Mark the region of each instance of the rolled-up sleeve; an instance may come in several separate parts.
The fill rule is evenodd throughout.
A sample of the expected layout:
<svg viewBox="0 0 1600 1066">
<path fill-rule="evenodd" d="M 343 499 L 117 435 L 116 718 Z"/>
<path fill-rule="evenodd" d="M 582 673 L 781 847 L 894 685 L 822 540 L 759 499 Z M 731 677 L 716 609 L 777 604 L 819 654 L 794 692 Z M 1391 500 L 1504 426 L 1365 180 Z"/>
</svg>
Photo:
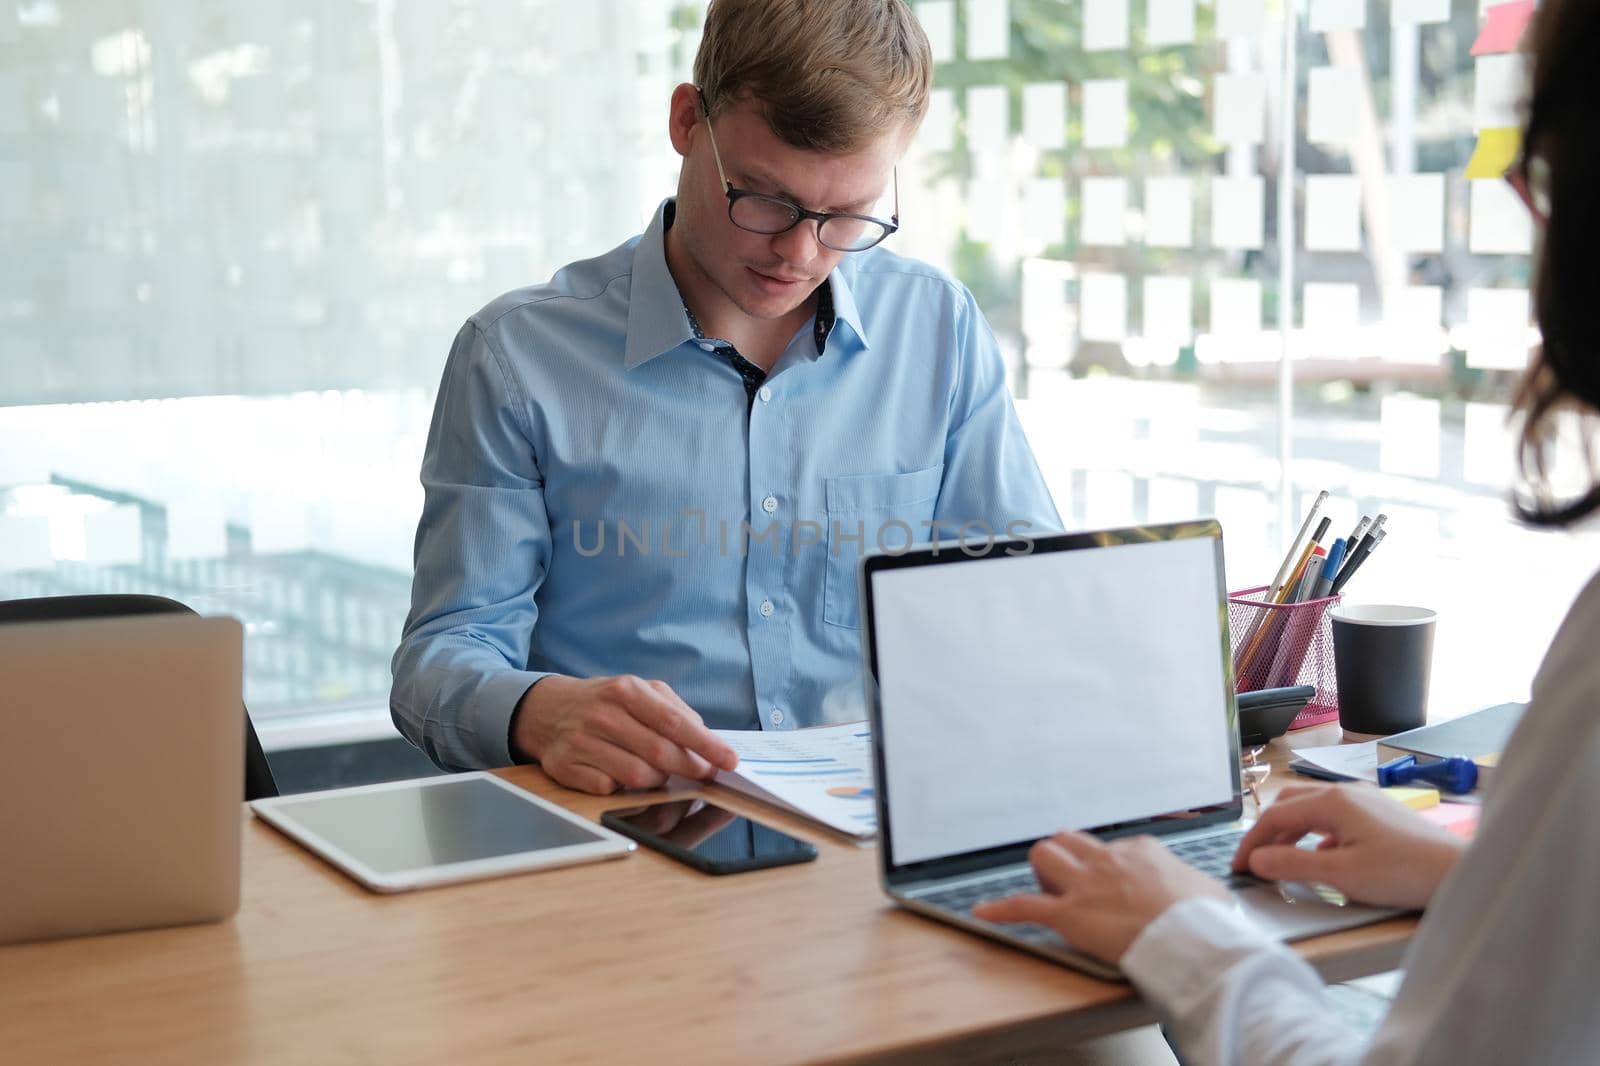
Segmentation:
<svg viewBox="0 0 1600 1066">
<path fill-rule="evenodd" d="M 515 706 L 530 686 L 546 674 L 527 669 L 530 643 L 537 616 L 535 597 L 550 564 L 551 538 L 526 398 L 521 395 L 503 357 L 477 325 L 469 321 L 456 337 L 443 377 L 421 469 L 425 503 L 416 535 L 411 609 L 392 666 L 391 714 L 398 729 L 441 767 L 452 770 L 505 766 L 512 762 L 508 733 Z"/>
</svg>

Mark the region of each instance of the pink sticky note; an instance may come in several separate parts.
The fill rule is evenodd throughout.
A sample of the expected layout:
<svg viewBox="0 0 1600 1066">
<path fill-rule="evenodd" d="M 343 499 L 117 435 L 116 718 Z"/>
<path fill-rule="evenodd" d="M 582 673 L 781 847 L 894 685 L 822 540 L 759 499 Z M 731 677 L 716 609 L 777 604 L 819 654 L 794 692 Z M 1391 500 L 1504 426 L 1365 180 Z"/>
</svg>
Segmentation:
<svg viewBox="0 0 1600 1066">
<path fill-rule="evenodd" d="M 1471 56 L 1507 53 L 1516 51 L 1526 28 L 1534 13 L 1536 0 L 1512 0 L 1487 8 L 1484 27 L 1471 50 Z"/>
</svg>

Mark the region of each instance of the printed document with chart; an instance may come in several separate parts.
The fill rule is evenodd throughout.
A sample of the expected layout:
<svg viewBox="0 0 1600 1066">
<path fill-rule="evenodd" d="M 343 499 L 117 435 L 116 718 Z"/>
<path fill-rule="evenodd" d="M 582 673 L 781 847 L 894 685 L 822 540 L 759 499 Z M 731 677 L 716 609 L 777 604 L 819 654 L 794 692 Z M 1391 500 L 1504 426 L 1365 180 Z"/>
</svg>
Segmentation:
<svg viewBox="0 0 1600 1066">
<path fill-rule="evenodd" d="M 861 840 L 875 836 L 877 828 L 870 749 L 870 729 L 865 721 L 784 732 L 740 730 L 713 730 L 738 753 L 740 761 L 737 771 L 717 773 L 716 783 L 794 812 Z"/>
</svg>

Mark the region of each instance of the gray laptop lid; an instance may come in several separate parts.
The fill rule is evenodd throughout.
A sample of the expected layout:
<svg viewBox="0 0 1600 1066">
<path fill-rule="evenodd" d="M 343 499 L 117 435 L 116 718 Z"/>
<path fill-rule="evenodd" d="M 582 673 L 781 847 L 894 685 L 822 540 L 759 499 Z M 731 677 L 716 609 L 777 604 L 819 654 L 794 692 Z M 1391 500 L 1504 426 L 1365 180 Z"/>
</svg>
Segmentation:
<svg viewBox="0 0 1600 1066">
<path fill-rule="evenodd" d="M 1024 544 L 997 542 L 981 551 L 950 546 L 865 559 L 861 569 L 868 704 L 873 726 L 884 871 L 891 885 L 1021 858 L 1030 842 L 1065 826 L 1109 835 L 1199 826 L 1240 817 L 1241 805 L 1220 525 L 1207 521 L 1039 538 Z"/>
<path fill-rule="evenodd" d="M 140 617 L 0 626 L 0 717 L 10 752 L 0 782 L 0 841 L 4 842 L 6 875 L 0 878 L 0 943 L 221 919 L 238 909 L 243 786 L 242 631 L 237 621 L 186 616 Z"/>
</svg>

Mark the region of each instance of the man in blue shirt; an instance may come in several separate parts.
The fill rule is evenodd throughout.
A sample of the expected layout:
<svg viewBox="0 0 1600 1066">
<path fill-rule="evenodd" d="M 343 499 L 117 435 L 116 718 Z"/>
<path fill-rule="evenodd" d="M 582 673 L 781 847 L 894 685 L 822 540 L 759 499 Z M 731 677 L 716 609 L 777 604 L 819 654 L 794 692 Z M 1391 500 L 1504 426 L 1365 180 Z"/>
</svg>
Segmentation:
<svg viewBox="0 0 1600 1066">
<path fill-rule="evenodd" d="M 462 327 L 447 361 L 422 468 L 425 504 L 417 535 L 412 609 L 394 663 L 395 724 L 441 766 L 464 769 L 536 760 L 558 783 L 595 793 L 659 786 L 671 772 L 704 778 L 738 760 L 710 728 L 783 730 L 862 717 L 856 563 L 863 552 L 902 551 L 913 542 L 1029 537 L 1059 528 L 1059 519 L 1016 419 L 995 340 L 969 291 L 944 274 L 877 245 L 899 225 L 896 165 L 925 113 L 932 64 L 927 41 L 904 0 L 713 0 L 695 66 L 696 84 L 676 87 L 668 133 L 683 162 L 677 191 L 639 238 L 492 302 Z"/>
</svg>

